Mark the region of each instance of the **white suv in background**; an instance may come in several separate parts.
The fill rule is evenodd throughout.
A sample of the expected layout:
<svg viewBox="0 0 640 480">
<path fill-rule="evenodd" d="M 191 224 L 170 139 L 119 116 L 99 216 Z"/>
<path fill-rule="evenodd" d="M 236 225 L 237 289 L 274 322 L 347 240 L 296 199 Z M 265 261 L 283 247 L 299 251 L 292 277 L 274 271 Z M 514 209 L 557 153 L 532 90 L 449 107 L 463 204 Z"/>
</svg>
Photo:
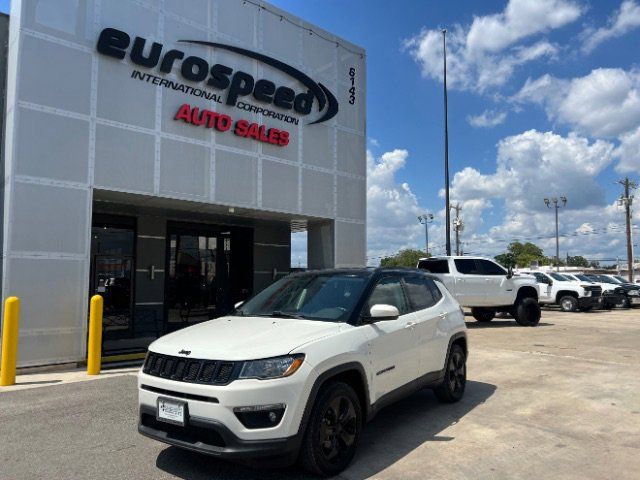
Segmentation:
<svg viewBox="0 0 640 480">
<path fill-rule="evenodd" d="M 229 459 L 284 457 L 292 461 L 297 458 L 306 469 L 319 475 L 335 475 L 344 469 L 353 458 L 364 423 L 383 407 L 422 388 L 432 388 L 441 402 L 456 402 L 463 396 L 466 380 L 467 337 L 463 313 L 458 303 L 438 280 L 418 270 L 354 269 L 299 273 L 283 278 L 249 300 L 232 314 L 175 332 L 153 342 L 138 378 L 140 419 L 139 432 L 154 439 L 183 448 Z"/>
</svg>

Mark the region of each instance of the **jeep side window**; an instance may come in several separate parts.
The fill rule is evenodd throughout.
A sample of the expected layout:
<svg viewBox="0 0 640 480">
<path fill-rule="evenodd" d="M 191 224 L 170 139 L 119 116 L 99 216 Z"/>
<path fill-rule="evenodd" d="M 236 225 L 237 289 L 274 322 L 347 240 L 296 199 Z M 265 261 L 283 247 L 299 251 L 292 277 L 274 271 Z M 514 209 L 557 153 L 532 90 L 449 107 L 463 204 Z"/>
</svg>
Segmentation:
<svg viewBox="0 0 640 480">
<path fill-rule="evenodd" d="M 377 304 L 383 304 L 395 306 L 401 315 L 403 315 L 409 312 L 409 308 L 399 277 L 392 276 L 394 277 L 386 277 L 381 279 L 374 288 L 365 306 L 365 311 L 362 313 L 367 316 L 370 315 L 370 311 L 371 307 Z"/>
<path fill-rule="evenodd" d="M 431 273 L 438 274 L 449 274 L 449 269 L 448 260 L 444 259 L 445 260 L 425 260 L 419 261 L 418 266 L 419 269 L 425 270 Z"/>
<path fill-rule="evenodd" d="M 404 284 L 412 307 L 410 311 L 416 311 L 428 308 L 434 305 L 437 301 L 434 297 L 428 282 L 432 282 L 429 278 L 416 275 L 404 276 Z"/>
<path fill-rule="evenodd" d="M 547 277 L 540 273 L 533 273 L 538 283 L 548 283 L 548 281 Z"/>
<path fill-rule="evenodd" d="M 481 275 L 482 273 L 478 267 L 474 259 L 455 259 L 454 261 L 457 269 L 459 273 L 463 274 L 476 275 Z"/>
<path fill-rule="evenodd" d="M 502 267 L 495 263 L 488 260 L 475 260 L 479 263 L 482 270 L 485 275 L 505 276 L 507 273 Z"/>
</svg>

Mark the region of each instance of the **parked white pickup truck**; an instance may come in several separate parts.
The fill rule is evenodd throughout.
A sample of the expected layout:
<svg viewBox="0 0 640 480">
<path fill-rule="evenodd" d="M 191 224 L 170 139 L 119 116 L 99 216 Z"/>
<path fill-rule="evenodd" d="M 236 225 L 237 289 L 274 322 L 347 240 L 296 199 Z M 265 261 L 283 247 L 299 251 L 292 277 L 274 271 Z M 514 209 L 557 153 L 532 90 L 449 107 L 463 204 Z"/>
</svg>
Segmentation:
<svg viewBox="0 0 640 480">
<path fill-rule="evenodd" d="M 598 285 L 592 283 L 586 282 L 577 283 L 561 274 L 554 272 L 547 273 L 538 271 L 521 271 L 521 273 L 533 275 L 538 283 L 539 291 L 539 303 L 546 304 L 558 305 L 562 311 L 569 312 L 573 312 L 579 309 L 582 311 L 588 311 L 594 308 L 598 308 L 602 307 L 602 288 Z"/>
<path fill-rule="evenodd" d="M 536 326 L 539 322 L 541 313 L 538 301 L 538 291 L 535 278 L 529 275 L 514 275 L 511 268 L 506 269 L 494 261 L 486 258 L 465 256 L 444 256 L 419 259 L 417 268 L 428 271 L 439 278 L 462 306 L 471 308 L 472 315 L 478 322 L 487 322 L 492 320 L 497 312 L 506 312 L 512 315 L 518 324 L 525 326 Z"/>
</svg>

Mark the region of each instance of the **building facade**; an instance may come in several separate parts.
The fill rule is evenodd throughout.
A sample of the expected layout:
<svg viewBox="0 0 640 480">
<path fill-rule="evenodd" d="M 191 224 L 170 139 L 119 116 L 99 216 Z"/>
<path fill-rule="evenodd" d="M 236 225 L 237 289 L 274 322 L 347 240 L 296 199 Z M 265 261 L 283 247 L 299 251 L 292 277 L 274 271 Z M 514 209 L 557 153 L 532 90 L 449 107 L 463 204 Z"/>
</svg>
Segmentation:
<svg viewBox="0 0 640 480">
<path fill-rule="evenodd" d="M 82 361 L 85 357 L 89 297 L 100 293 L 105 299 L 103 347 L 108 355 L 140 351 L 161 334 L 229 312 L 235 304 L 290 271 L 291 231 L 308 231 L 308 264 L 311 269 L 365 265 L 366 169 L 365 134 L 365 57 L 363 49 L 261 1 L 224 0 L 145 0 L 58 2 L 43 0 L 12 0 L 9 18 L 0 18 L 0 41 L 7 36 L 6 76 L 3 156 L 2 297 L 17 296 L 21 299 L 19 366 Z"/>
</svg>

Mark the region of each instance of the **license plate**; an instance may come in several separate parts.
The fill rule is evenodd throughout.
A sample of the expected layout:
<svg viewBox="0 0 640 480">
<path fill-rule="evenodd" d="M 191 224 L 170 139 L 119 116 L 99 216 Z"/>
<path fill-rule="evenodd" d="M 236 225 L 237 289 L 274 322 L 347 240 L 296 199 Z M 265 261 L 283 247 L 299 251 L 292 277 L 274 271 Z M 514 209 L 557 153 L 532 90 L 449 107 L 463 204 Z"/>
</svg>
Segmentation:
<svg viewBox="0 0 640 480">
<path fill-rule="evenodd" d="M 157 401 L 157 419 L 165 422 L 185 426 L 185 419 L 186 403 L 177 400 L 159 397 Z"/>
</svg>

